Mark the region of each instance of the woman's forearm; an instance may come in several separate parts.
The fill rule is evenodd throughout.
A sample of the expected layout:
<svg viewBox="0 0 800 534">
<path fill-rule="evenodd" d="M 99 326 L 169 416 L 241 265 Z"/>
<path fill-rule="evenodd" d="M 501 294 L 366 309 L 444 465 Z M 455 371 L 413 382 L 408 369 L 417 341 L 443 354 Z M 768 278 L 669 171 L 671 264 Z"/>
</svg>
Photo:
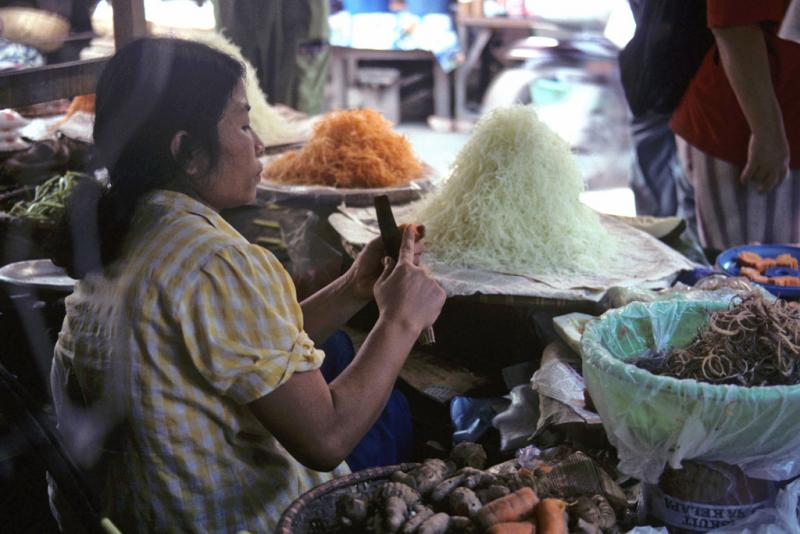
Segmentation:
<svg viewBox="0 0 800 534">
<path fill-rule="evenodd" d="M 420 332 L 410 329 L 405 325 L 385 320 L 381 318 L 365 340 L 352 363 L 329 385 L 339 425 L 330 427 L 331 434 L 338 434 L 344 450 L 348 453 L 376 421 L 387 401 L 400 371 Z"/>
<path fill-rule="evenodd" d="M 358 297 L 352 289 L 350 281 L 347 274 L 341 276 L 325 287 L 304 300 L 300 303 L 304 320 L 304 329 L 316 344 L 321 344 L 370 301 Z"/>
<path fill-rule="evenodd" d="M 735 94 L 752 133 L 757 136 L 774 134 L 779 131 L 783 136 L 783 120 L 772 82 L 766 44 L 761 28 L 755 25 L 712 29 L 720 54 L 727 78 Z"/>
<path fill-rule="evenodd" d="M 308 467 L 319 470 L 331 470 L 345 458 L 374 423 L 388 400 L 398 373 L 419 333 L 418 329 L 398 321 L 391 321 L 381 318 L 366 339 L 353 362 L 330 384 L 326 384 L 318 371 L 298 373 L 273 392 L 249 405 L 255 415 L 273 434 L 292 455 Z"/>
</svg>

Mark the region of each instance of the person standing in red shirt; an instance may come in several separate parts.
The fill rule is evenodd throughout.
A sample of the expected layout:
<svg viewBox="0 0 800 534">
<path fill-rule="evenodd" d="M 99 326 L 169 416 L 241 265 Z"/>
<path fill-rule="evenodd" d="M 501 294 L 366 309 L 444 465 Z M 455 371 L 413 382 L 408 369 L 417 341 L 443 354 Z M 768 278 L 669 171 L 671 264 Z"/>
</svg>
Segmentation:
<svg viewBox="0 0 800 534">
<path fill-rule="evenodd" d="M 717 43 L 709 51 L 674 113 L 671 122 L 688 185 L 693 188 L 699 238 L 704 247 L 720 250 L 754 241 L 767 243 L 800 242 L 800 44 L 779 38 L 777 32 L 790 0 L 707 0 L 707 21 Z"/>
</svg>

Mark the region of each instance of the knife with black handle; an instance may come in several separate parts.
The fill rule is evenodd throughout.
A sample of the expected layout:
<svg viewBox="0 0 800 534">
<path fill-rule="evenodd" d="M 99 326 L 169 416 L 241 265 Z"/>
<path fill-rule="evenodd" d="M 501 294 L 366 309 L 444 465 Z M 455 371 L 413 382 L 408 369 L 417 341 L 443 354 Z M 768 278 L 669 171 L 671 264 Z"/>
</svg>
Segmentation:
<svg viewBox="0 0 800 534">
<path fill-rule="evenodd" d="M 387 195 L 379 195 L 374 197 L 374 204 L 381 236 L 387 254 L 396 262 L 399 257 L 399 251 L 401 246 L 403 233 L 396 223 L 389 200 Z M 423 345 L 429 345 L 435 343 L 435 335 L 432 327 L 426 327 L 422 332 L 418 340 Z"/>
</svg>

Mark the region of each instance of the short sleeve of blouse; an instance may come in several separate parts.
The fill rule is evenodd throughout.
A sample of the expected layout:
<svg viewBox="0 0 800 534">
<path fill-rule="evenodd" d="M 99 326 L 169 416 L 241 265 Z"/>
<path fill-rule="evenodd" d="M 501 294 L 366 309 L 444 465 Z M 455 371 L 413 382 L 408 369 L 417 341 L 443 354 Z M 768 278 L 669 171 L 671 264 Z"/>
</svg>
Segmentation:
<svg viewBox="0 0 800 534">
<path fill-rule="evenodd" d="M 295 373 L 319 368 L 324 357 L 303 329 L 302 314 L 291 279 L 283 267 L 269 252 L 255 245 L 230 246 L 217 253 L 200 269 L 197 280 L 190 284 L 181 303 L 180 320 L 183 338 L 193 365 L 216 392 L 241 404 L 249 403 L 271 392 L 286 381 Z"/>
<path fill-rule="evenodd" d="M 784 15 L 786 7 L 786 0 L 707 0 L 707 23 L 710 28 L 719 28 L 757 24 L 764 22 L 780 22 Z"/>
</svg>

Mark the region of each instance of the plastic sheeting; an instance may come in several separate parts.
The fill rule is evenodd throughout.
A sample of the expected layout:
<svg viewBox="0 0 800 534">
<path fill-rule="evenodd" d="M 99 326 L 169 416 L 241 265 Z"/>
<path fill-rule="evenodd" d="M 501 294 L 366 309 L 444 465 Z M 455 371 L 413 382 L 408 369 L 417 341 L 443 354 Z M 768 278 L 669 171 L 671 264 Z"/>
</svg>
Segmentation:
<svg viewBox="0 0 800 534">
<path fill-rule="evenodd" d="M 726 385 L 715 385 L 654 375 L 626 362 L 653 348 L 660 350 L 689 343 L 705 323 L 709 312 L 727 308 L 727 300 L 670 300 L 648 303 L 634 303 L 620 309 L 607 312 L 598 320 L 588 324 L 582 339 L 583 373 L 592 399 L 601 417 L 610 441 L 618 450 L 620 472 L 656 484 L 666 464 L 677 470 L 685 459 L 722 462 L 740 466 L 747 476 L 772 480 L 786 480 L 800 474 L 800 386 L 745 387 Z"/>
<path fill-rule="evenodd" d="M 447 264 L 437 259 L 433 253 L 427 253 L 423 261 L 449 297 L 481 294 L 599 302 L 609 288 L 619 286 L 659 289 L 669 287 L 681 270 L 695 268 L 694 263 L 651 236 L 616 219 L 601 215 L 601 220 L 622 245 L 619 254 L 625 258 L 625 262 L 620 262 L 615 272 L 610 271 L 583 275 L 568 275 L 553 273 L 544 273 L 534 276 L 526 276 L 519 273 L 506 273 Z M 379 234 L 374 208 L 363 208 L 340 206 L 339 213 L 333 213 L 328 219 L 335 231 L 348 243 L 355 245 L 365 244 Z M 392 207 L 398 223 L 415 222 L 420 203 L 416 202 Z"/>
</svg>

